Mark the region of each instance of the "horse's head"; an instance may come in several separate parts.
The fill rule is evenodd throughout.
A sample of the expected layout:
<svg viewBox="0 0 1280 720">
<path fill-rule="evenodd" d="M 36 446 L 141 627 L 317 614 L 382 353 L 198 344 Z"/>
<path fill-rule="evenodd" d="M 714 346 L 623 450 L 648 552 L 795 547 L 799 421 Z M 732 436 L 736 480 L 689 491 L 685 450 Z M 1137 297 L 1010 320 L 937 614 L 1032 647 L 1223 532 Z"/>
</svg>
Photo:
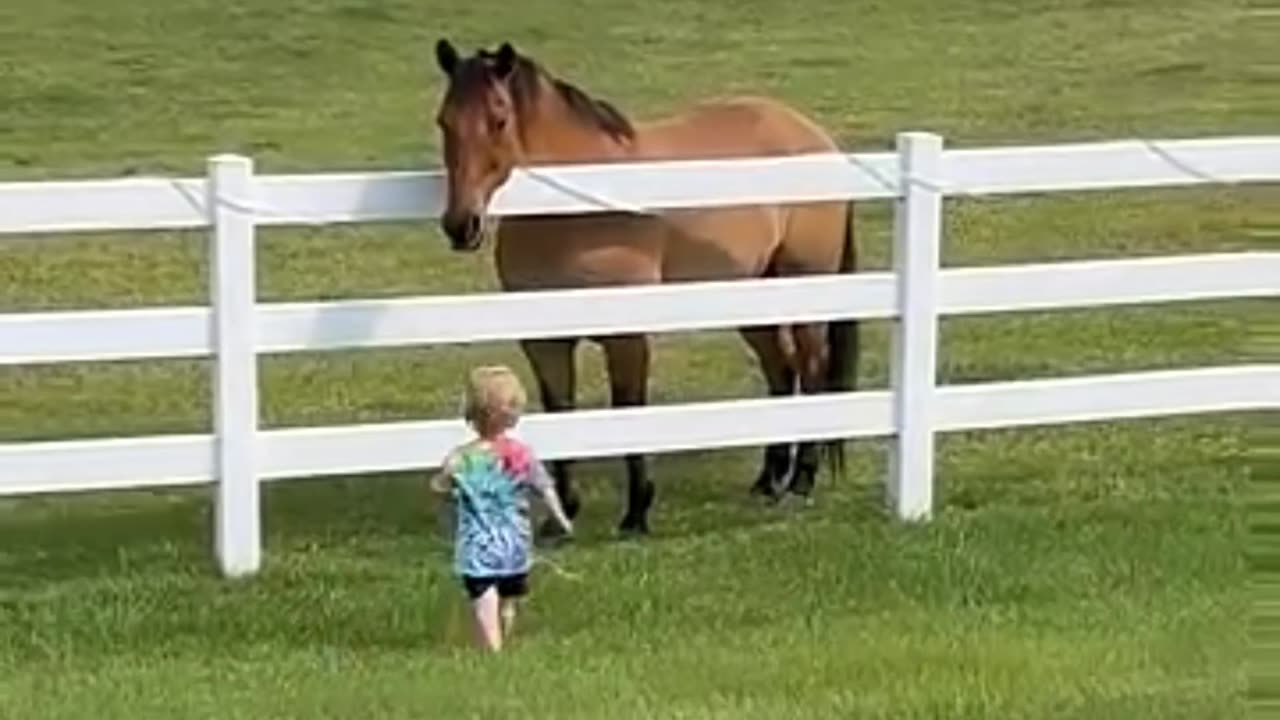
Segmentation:
<svg viewBox="0 0 1280 720">
<path fill-rule="evenodd" d="M 447 203 L 440 222 L 454 250 L 473 251 L 479 248 L 488 230 L 487 208 L 493 193 L 506 182 L 517 163 L 520 151 L 515 102 L 510 82 L 520 60 L 512 46 L 506 42 L 495 52 L 482 51 L 464 59 L 447 39 L 439 39 L 435 49 L 438 66 L 447 78 L 447 84 L 437 114 L 447 175 Z"/>
</svg>

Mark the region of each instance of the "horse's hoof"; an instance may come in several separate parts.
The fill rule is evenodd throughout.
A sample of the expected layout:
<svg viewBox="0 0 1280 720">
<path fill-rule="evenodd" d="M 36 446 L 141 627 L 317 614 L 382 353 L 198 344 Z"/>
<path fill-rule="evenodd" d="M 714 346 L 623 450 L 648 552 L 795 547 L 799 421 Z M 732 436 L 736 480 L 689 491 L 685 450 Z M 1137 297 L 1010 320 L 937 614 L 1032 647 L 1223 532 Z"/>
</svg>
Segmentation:
<svg viewBox="0 0 1280 720">
<path fill-rule="evenodd" d="M 620 536 L 624 538 L 637 538 L 649 535 L 650 532 L 647 520 L 643 519 L 625 518 L 620 524 L 618 530 Z"/>
<path fill-rule="evenodd" d="M 783 490 L 785 494 L 802 498 L 806 498 L 810 497 L 815 487 L 814 476 L 812 472 L 807 472 L 799 470 L 788 479 Z"/>
<path fill-rule="evenodd" d="M 783 494 L 782 490 L 773 482 L 765 479 L 761 479 L 754 483 L 751 487 L 749 492 L 752 497 L 760 497 L 770 504 L 776 503 L 782 498 Z"/>
<path fill-rule="evenodd" d="M 780 501 L 789 507 L 796 507 L 800 509 L 808 509 L 815 506 L 815 500 L 811 494 L 807 492 L 790 492 Z"/>
</svg>

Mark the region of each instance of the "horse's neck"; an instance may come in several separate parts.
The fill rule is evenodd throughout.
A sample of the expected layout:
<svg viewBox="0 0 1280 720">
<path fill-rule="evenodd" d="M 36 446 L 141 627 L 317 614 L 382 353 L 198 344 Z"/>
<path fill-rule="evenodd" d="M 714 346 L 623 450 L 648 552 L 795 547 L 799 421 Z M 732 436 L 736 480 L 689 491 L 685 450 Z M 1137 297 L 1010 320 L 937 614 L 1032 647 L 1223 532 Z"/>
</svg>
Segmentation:
<svg viewBox="0 0 1280 720">
<path fill-rule="evenodd" d="M 555 103 L 548 103 L 523 121 L 522 139 L 524 164 L 533 166 L 547 165 L 596 163 L 624 160 L 632 156 L 632 144 L 619 141 L 596 129 L 586 126 L 579 120 L 573 117 L 569 111 Z"/>
<path fill-rule="evenodd" d="M 630 154 L 627 147 L 606 137 L 587 131 L 570 129 L 551 133 L 542 133 L 526 141 L 524 148 L 524 163 L 531 166 L 569 164 L 599 163 L 626 159 Z"/>
</svg>

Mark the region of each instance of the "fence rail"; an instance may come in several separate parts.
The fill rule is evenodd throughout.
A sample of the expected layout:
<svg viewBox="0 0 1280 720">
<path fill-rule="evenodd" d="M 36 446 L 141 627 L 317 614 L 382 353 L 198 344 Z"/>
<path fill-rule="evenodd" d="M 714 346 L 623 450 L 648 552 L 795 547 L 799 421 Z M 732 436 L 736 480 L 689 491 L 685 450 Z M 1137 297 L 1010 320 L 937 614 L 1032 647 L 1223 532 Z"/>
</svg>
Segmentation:
<svg viewBox="0 0 1280 720">
<path fill-rule="evenodd" d="M 584 410 L 560 415 L 532 414 L 521 424 L 520 435 L 536 443 L 545 459 L 605 457 L 634 452 L 677 451 L 714 447 L 744 447 L 791 439 L 864 438 L 891 436 L 895 431 L 890 390 L 772 399 L 752 399 L 618 409 Z M 939 389 L 936 431 L 945 432 L 1211 412 L 1248 412 L 1280 405 L 1280 367 L 1261 365 L 1239 366 L 944 386 Z M 4 491 L 9 494 L 105 490 L 205 484 L 217 478 L 213 456 L 214 434 L 39 442 L 0 446 L 0 466 L 5 468 Z M 428 467 L 465 436 L 465 427 L 454 419 L 262 430 L 259 435 L 260 477 L 265 480 L 411 470 Z M 744 412 L 752 421 L 743 428 Z"/>
<path fill-rule="evenodd" d="M 704 330 L 748 324 L 788 323 L 846 318 L 883 319 L 896 315 L 896 284 L 892 272 L 872 272 L 849 275 L 544 292 L 478 293 L 469 295 L 313 302 L 259 303 L 255 319 L 259 354 L 321 350 L 496 341 L 522 338 Z M 942 316 L 1274 296 L 1280 275 L 1280 253 L 1240 252 L 1131 259 L 1095 260 L 941 270 L 937 311 Z M 120 310 L 35 312 L 0 315 L 0 365 L 211 356 L 215 349 L 211 310 L 203 306 Z"/>
<path fill-rule="evenodd" d="M 899 136 L 897 152 L 692 162 L 536 168 L 520 172 L 494 199 L 498 214 L 634 211 L 764 202 L 890 198 L 895 204 L 894 269 L 854 275 L 505 294 L 257 304 L 253 287 L 256 226 L 421 220 L 438 215 L 443 191 L 439 172 L 254 176 L 251 160 L 233 156 L 210 158 L 208 178 L 0 183 L 0 235 L 134 229 L 212 228 L 210 306 L 0 314 L 0 365 L 185 357 L 215 358 L 214 427 L 206 434 L 0 444 L 0 495 L 216 484 L 216 550 L 225 574 L 253 573 L 260 566 L 259 485 L 261 480 L 431 467 L 465 431 L 455 419 L 331 427 L 258 429 L 258 354 L 632 332 L 661 332 L 847 318 L 891 318 L 895 329 L 890 389 L 808 397 L 755 399 L 531 416 L 521 427 L 549 459 L 755 445 L 782 440 L 893 436 L 895 458 L 887 486 L 894 512 L 904 519 L 925 519 L 932 511 L 933 441 L 937 432 L 1280 407 L 1280 365 L 1246 365 L 938 387 L 936 381 L 937 327 L 941 316 L 1280 295 L 1280 252 L 1253 252 L 940 269 L 941 203 L 951 196 L 1280 181 L 1280 137 L 1147 141 L 944 151 L 938 136 L 910 132 Z"/>
<path fill-rule="evenodd" d="M 608 165 L 543 167 L 519 172 L 495 198 L 493 212 L 498 215 L 593 212 L 608 208 L 642 209 L 707 207 L 758 202 L 900 198 L 902 175 L 898 153 L 884 152 Z M 1042 146 L 948 150 L 942 154 L 937 175 L 913 180 L 931 184 L 948 196 L 1087 191 L 1141 187 L 1170 187 L 1275 181 L 1280 159 L 1280 137 L 1267 136 L 1213 139 L 1131 140 Z M 131 178 L 125 179 L 0 183 L 0 234 L 205 228 L 210 225 L 207 178 Z M 255 210 L 255 222 L 262 226 L 416 221 L 440 216 L 444 176 L 438 171 L 421 172 L 377 172 L 260 176 L 250 197 L 237 198 L 240 207 Z"/>
</svg>

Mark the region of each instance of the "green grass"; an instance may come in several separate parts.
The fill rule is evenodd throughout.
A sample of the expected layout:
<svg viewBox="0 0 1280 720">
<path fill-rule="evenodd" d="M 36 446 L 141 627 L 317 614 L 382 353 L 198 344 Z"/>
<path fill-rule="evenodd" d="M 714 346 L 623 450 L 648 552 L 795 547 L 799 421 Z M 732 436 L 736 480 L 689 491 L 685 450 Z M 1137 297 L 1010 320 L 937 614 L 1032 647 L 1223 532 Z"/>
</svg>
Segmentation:
<svg viewBox="0 0 1280 720">
<path fill-rule="evenodd" d="M 1226 416 L 959 434 L 939 440 L 937 521 L 904 528 L 879 513 L 884 444 L 857 443 L 849 477 L 822 485 L 818 507 L 800 513 L 760 507 L 745 497 L 756 451 L 686 453 L 656 458 L 655 537 L 637 544 L 612 539 L 623 472 L 616 462 L 589 462 L 580 472 L 587 501 L 580 542 L 555 554 L 582 582 L 538 569 L 535 594 L 510 655 L 494 662 L 468 652 L 462 595 L 448 576 L 447 545 L 415 475 L 285 481 L 266 488 L 267 567 L 249 583 L 222 582 L 210 563 L 209 497 L 203 490 L 0 499 L 0 718 L 321 717 L 995 717 L 1234 718 L 1244 710 L 1246 578 L 1244 554 L 1249 417 Z M 0 11 L 0 179 L 201 172 L 207 154 L 250 152 L 263 172 L 435 166 L 430 113 L 439 86 L 429 47 L 442 31 L 468 46 L 508 39 L 638 116 L 651 116 L 712 92 L 776 93 L 817 116 L 852 150 L 885 149 L 899 129 L 934 129 L 959 146 L 1118 138 L 1274 133 L 1280 102 L 1268 91 L 1270 33 L 1250 2 L 1108 0 L 775 2 L 658 1 L 643 11 L 618 0 L 594 1 L 589 18 L 565 0 L 493 5 L 416 0 L 99 0 L 8 0 Z M 1280 192 L 1249 187 L 948 202 L 945 262 L 957 265 L 1266 248 L 1280 219 Z M 1276 314 L 1274 304 L 1241 301 L 946 320 L 941 377 L 959 383 L 1275 359 L 1249 345 L 1249 330 Z M 0 368 L 0 441 L 199 431 L 209 428 L 207 363 L 174 361 Z M 203 303 L 205 240 L 196 233 L 113 234 L 0 240 L 0 309 L 19 310 Z M 511 343 L 462 347 L 320 353 L 264 359 L 264 422 L 271 427 L 444 416 L 454 411 L 457 379 L 470 363 L 503 360 L 528 373 Z M 494 287 L 487 258 L 451 256 L 430 224 L 265 231 L 259 256 L 261 295 L 267 300 L 465 292 Z M 652 389 L 657 403 L 759 395 L 762 383 L 733 333 L 660 337 Z M 866 204 L 857 222 L 869 268 L 888 264 L 889 215 L 884 204 Z M 862 383 L 886 384 L 887 327 L 870 323 Z M 586 405 L 603 398 L 599 355 L 583 352 Z"/>
</svg>

